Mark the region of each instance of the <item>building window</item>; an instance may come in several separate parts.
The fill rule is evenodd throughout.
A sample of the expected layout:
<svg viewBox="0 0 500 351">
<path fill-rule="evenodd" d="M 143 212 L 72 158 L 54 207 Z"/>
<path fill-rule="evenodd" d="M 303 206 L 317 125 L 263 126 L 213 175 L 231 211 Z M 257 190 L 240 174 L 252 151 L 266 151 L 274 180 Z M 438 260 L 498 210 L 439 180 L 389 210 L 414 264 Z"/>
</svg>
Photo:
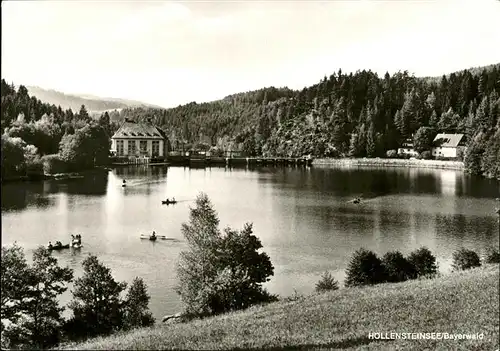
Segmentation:
<svg viewBox="0 0 500 351">
<path fill-rule="evenodd" d="M 117 146 L 117 155 L 119 156 L 123 156 L 124 154 L 124 141 L 122 140 L 117 140 L 116 144 Z"/>
<path fill-rule="evenodd" d="M 147 155 L 147 142 L 146 140 L 142 140 L 139 142 L 139 146 L 140 154 L 143 155 Z"/>
<path fill-rule="evenodd" d="M 154 157 L 158 157 L 159 155 L 159 141 L 152 141 L 152 156 Z"/>
<path fill-rule="evenodd" d="M 135 140 L 129 140 L 128 143 L 128 155 L 131 156 L 136 154 L 136 144 Z"/>
</svg>

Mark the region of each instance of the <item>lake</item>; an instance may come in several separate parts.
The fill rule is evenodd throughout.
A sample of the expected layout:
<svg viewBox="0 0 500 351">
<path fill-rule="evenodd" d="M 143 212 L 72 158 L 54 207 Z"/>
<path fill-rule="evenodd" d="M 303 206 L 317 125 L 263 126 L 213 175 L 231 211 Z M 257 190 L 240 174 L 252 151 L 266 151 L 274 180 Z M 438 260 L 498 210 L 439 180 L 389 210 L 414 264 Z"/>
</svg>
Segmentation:
<svg viewBox="0 0 500 351">
<path fill-rule="evenodd" d="M 189 209 L 200 190 L 207 193 L 219 214 L 221 225 L 242 228 L 245 222 L 254 222 L 254 232 L 261 240 L 275 268 L 275 274 L 266 286 L 271 292 L 286 296 L 298 293 L 310 294 L 323 272 L 328 270 L 340 281 L 344 281 L 344 271 L 353 252 L 362 247 L 372 250 L 381 255 L 391 250 L 399 250 L 405 254 L 421 246 L 426 246 L 437 256 L 441 272 L 449 272 L 452 252 L 461 246 L 482 253 L 487 247 L 498 246 L 499 237 L 497 217 L 494 211 L 500 194 L 498 182 L 466 175 L 459 171 L 407 168 L 276 167 L 255 169 L 221 168 L 192 169 L 138 166 L 117 168 L 108 173 L 89 175 L 82 179 L 7 184 L 2 186 L 2 246 L 18 241 L 30 258 L 35 247 L 59 240 L 67 244 L 71 234 L 82 234 L 83 249 L 76 251 L 66 250 L 52 253 L 63 264 L 74 268 L 76 277 L 82 275 L 81 262 L 91 252 L 111 269 L 116 279 L 129 282 L 136 276 L 143 277 L 148 286 L 151 297 L 150 308 L 156 318 L 181 311 L 181 302 L 174 290 L 176 283 L 176 263 L 180 252 L 186 248 L 181 231 L 181 224 L 188 220 Z M 150 234 L 154 229 L 158 235 L 165 235 L 178 240 L 153 242 L 139 239 L 141 233 Z M 175 205 L 162 205 L 161 200 L 168 196 L 180 201 Z M 71 296 L 68 290 L 60 299 L 66 304 Z M 351 203 L 354 197 L 363 197 L 362 204 Z M 121 187 L 122 179 L 127 179 L 128 187 Z"/>
</svg>

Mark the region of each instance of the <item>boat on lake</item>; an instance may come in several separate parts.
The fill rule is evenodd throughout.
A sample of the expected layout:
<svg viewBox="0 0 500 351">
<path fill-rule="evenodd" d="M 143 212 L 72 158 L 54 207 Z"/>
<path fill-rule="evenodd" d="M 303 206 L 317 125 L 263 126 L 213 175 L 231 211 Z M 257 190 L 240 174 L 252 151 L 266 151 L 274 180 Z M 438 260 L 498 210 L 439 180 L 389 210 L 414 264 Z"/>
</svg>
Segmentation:
<svg viewBox="0 0 500 351">
<path fill-rule="evenodd" d="M 66 244 L 64 245 L 52 245 L 47 247 L 47 248 L 49 251 L 56 250 L 68 249 L 70 246 L 70 244 Z"/>
<path fill-rule="evenodd" d="M 174 199 L 170 200 L 171 199 L 165 199 L 167 200 L 162 200 L 162 204 L 166 204 L 167 205 L 171 204 L 175 204 L 178 202 Z"/>
</svg>

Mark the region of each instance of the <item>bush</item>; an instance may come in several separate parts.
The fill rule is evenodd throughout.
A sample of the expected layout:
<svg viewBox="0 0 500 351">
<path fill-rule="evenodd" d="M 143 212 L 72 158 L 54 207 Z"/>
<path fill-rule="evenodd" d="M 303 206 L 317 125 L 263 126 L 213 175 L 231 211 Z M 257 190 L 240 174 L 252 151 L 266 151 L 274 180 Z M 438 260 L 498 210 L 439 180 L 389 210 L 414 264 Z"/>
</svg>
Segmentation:
<svg viewBox="0 0 500 351">
<path fill-rule="evenodd" d="M 325 272 L 321 277 L 321 280 L 316 284 L 315 289 L 316 292 L 323 292 L 327 291 L 338 290 L 339 289 L 339 285 L 338 281 L 335 280 L 329 272 Z"/>
<path fill-rule="evenodd" d="M 432 155 L 430 151 L 423 151 L 420 156 L 421 156 L 421 159 L 428 160 L 432 159 Z"/>
<path fill-rule="evenodd" d="M 347 268 L 345 286 L 348 287 L 366 285 L 377 284 L 386 281 L 385 271 L 381 261 L 374 252 L 363 249 L 358 249 L 353 255 Z"/>
<path fill-rule="evenodd" d="M 389 158 L 396 158 L 397 156 L 398 155 L 396 150 L 388 150 L 386 153 L 386 157 Z"/>
<path fill-rule="evenodd" d="M 400 282 L 417 278 L 417 273 L 415 268 L 398 250 L 393 252 L 389 252 L 385 254 L 382 260 L 386 275 L 387 282 Z"/>
<path fill-rule="evenodd" d="M 498 249 L 493 248 L 489 248 L 486 252 L 486 254 L 484 258 L 484 262 L 488 264 L 491 264 L 500 263 L 500 253 Z"/>
<path fill-rule="evenodd" d="M 64 161 L 62 160 L 58 154 L 54 154 L 50 155 L 46 155 L 42 157 L 43 169 L 44 174 L 51 174 L 64 173 L 68 171 L 68 164 Z"/>
<path fill-rule="evenodd" d="M 431 253 L 429 249 L 425 247 L 421 247 L 421 248 L 414 251 L 408 256 L 408 261 L 416 268 L 417 277 L 436 277 L 438 268 L 436 262 L 436 257 Z"/>
<path fill-rule="evenodd" d="M 295 289 L 294 290 L 294 294 L 286 297 L 283 300 L 283 301 L 288 302 L 304 301 L 306 299 L 304 295 L 300 293 Z"/>
<path fill-rule="evenodd" d="M 480 258 L 478 254 L 474 251 L 463 248 L 458 250 L 453 253 L 453 262 L 452 267 L 454 271 L 466 270 L 472 268 L 481 266 Z"/>
</svg>

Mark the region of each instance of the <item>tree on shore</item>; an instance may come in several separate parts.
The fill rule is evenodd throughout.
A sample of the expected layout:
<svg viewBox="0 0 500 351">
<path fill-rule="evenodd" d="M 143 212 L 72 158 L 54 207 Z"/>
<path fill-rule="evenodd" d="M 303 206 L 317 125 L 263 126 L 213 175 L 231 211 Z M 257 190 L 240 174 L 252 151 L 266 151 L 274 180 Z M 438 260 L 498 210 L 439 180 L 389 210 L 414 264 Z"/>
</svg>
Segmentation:
<svg viewBox="0 0 500 351">
<path fill-rule="evenodd" d="M 386 276 L 384 267 L 381 261 L 374 252 L 361 248 L 356 251 L 351 258 L 346 271 L 346 276 L 345 287 L 351 287 L 365 285 L 369 285 L 381 283 L 386 281 Z"/>
<path fill-rule="evenodd" d="M 337 290 L 339 289 L 339 284 L 337 280 L 332 276 L 330 272 L 326 271 L 321 277 L 320 281 L 317 282 L 315 286 L 315 291 L 317 292 L 321 292 Z"/>
<path fill-rule="evenodd" d="M 262 246 L 261 242 L 252 232 L 252 225 L 246 224 L 240 232 L 227 227 L 222 234 L 218 228 L 219 222 L 217 214 L 207 195 L 202 193 L 196 198 L 196 206 L 190 210 L 190 221 L 182 225 L 182 230 L 188 245 L 188 250 L 181 253 L 177 269 L 179 281 L 177 292 L 185 305 L 186 314 L 196 316 L 211 315 L 246 308 L 254 304 L 277 300 L 271 295 L 261 286 L 273 275 L 273 267 L 267 254 L 258 251 Z"/>
<path fill-rule="evenodd" d="M 121 329 L 123 324 L 123 302 L 120 295 L 125 289 L 127 285 L 125 282 L 116 282 L 111 273 L 110 269 L 102 264 L 95 255 L 89 255 L 82 263 L 84 272 L 83 276 L 75 280 L 73 294 L 73 299 L 68 306 L 73 312 L 73 316 L 66 326 L 66 329 L 74 333 L 73 337 L 92 336 L 103 334 L 108 334 L 114 331 Z"/>
<path fill-rule="evenodd" d="M 431 150 L 434 138 L 436 135 L 436 133 L 434 129 L 429 127 L 422 127 L 417 130 L 417 131 L 414 136 L 414 149 L 419 153 L 421 153 L 425 151 L 429 151 Z"/>
<path fill-rule="evenodd" d="M 12 265 L 9 270 L 21 268 L 22 277 L 14 277 L 8 273 L 8 279 L 13 278 L 17 287 L 6 288 L 6 293 L 11 296 L 14 291 L 17 301 L 14 305 L 19 313 L 13 324 L 4 331 L 11 347 L 45 348 L 57 344 L 63 319 L 61 314 L 64 309 L 58 305 L 58 296 L 67 290 L 67 283 L 72 282 L 73 272 L 69 267 L 63 268 L 58 266 L 57 259 L 51 256 L 50 252 L 45 247 L 38 247 L 33 254 L 33 262 L 32 266 L 26 266 L 22 252 L 16 248 L 11 250 L 12 256 L 5 263 L 2 256 L 2 268 L 5 264 Z M 2 283 L 2 296 L 5 291 Z"/>
<path fill-rule="evenodd" d="M 416 271 L 417 277 L 433 277 L 437 275 L 438 271 L 438 267 L 436 262 L 436 258 L 427 247 L 422 247 L 410 253 L 408 257 L 408 261 L 415 267 Z"/>
<path fill-rule="evenodd" d="M 154 324 L 154 319 L 148 307 L 150 297 L 147 291 L 147 287 L 142 278 L 136 277 L 132 282 L 128 290 L 124 303 L 124 312 L 123 329 L 130 329 L 138 327 L 146 327 Z"/>
<path fill-rule="evenodd" d="M 15 243 L 12 247 L 2 247 L 1 258 L 1 294 L 0 298 L 1 304 L 1 319 L 2 335 L 8 321 L 16 325 L 19 318 L 23 299 L 26 298 L 29 291 L 26 280 L 29 268 L 22 248 Z"/>
</svg>

